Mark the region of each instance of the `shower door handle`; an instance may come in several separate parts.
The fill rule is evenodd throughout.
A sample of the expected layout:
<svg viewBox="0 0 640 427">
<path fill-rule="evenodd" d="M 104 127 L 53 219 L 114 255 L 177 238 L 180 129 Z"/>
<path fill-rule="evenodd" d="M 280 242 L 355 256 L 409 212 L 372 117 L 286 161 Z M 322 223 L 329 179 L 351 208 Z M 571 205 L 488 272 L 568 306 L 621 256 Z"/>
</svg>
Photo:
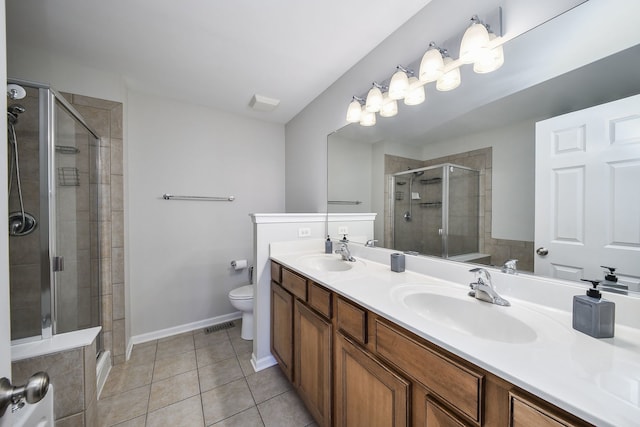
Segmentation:
<svg viewBox="0 0 640 427">
<path fill-rule="evenodd" d="M 64 257 L 62 256 L 54 256 L 56 257 L 52 257 L 52 268 L 53 272 L 59 272 L 64 271 Z"/>
</svg>

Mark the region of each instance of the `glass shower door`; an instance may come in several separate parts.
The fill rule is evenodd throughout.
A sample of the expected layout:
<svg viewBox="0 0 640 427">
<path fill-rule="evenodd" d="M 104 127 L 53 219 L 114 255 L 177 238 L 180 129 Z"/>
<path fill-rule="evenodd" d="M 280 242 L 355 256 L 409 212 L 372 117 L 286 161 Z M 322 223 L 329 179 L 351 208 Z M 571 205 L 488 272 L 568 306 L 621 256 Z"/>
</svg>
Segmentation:
<svg viewBox="0 0 640 427">
<path fill-rule="evenodd" d="M 99 140 L 56 99 L 54 106 L 53 145 L 52 150 L 53 156 L 52 181 L 55 207 L 51 212 L 51 222 L 56 230 L 50 234 L 52 253 L 52 268 L 54 272 L 54 333 L 62 333 L 100 325 L 100 292 L 98 274 L 98 264 L 99 260 L 97 195 L 98 189 L 98 160 Z"/>
<path fill-rule="evenodd" d="M 448 181 L 447 244 L 448 257 L 459 255 L 476 253 L 479 249 L 479 221 L 485 219 L 479 215 L 479 172 L 477 171 L 453 165 L 448 165 Z"/>
</svg>

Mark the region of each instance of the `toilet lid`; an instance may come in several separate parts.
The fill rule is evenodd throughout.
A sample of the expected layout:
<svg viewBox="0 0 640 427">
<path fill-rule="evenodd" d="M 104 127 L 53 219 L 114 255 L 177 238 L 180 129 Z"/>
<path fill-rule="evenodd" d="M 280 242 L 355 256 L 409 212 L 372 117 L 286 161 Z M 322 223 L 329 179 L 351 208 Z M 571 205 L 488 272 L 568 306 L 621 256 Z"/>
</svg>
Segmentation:
<svg viewBox="0 0 640 427">
<path fill-rule="evenodd" d="M 252 299 L 253 297 L 253 285 L 245 285 L 232 290 L 229 293 L 229 297 L 233 299 Z"/>
</svg>

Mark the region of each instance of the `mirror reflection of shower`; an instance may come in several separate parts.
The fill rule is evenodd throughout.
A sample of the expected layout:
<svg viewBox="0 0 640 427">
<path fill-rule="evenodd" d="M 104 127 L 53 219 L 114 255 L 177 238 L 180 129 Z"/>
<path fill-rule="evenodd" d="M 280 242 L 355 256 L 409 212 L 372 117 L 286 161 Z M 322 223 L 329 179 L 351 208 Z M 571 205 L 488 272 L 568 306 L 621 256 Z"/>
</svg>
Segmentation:
<svg viewBox="0 0 640 427">
<path fill-rule="evenodd" d="M 24 204 L 20 171 L 18 140 L 16 134 L 15 127 L 18 123 L 20 114 L 25 112 L 26 108 L 20 104 L 15 103 L 8 106 L 7 112 L 9 155 L 9 169 L 8 190 L 10 198 L 14 187 L 14 174 L 15 176 L 15 188 L 18 194 L 19 206 L 21 210 L 9 213 L 9 234 L 12 236 L 24 236 L 33 232 L 37 226 L 37 221 L 33 215 L 25 211 Z M 12 100 L 21 99 L 26 96 L 26 90 L 20 86 L 12 84 L 7 86 L 7 96 Z"/>
<path fill-rule="evenodd" d="M 416 178 L 423 175 L 424 174 L 424 170 L 420 171 L 414 171 L 410 177 L 409 186 L 409 205 L 408 210 L 404 213 L 403 217 L 405 221 L 411 221 L 412 219 L 412 208 L 413 202 L 412 204 L 413 196 L 413 183 L 415 179 Z"/>
</svg>

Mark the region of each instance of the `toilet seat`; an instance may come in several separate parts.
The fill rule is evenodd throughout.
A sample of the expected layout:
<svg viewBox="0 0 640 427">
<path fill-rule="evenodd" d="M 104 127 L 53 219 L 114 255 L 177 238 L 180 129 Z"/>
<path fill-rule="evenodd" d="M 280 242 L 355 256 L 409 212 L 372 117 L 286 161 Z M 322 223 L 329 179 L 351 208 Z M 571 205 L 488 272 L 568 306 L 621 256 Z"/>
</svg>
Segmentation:
<svg viewBox="0 0 640 427">
<path fill-rule="evenodd" d="M 252 299 L 254 295 L 253 294 L 253 285 L 246 285 L 234 289 L 229 292 L 229 298 L 235 300 L 243 300 Z"/>
</svg>

